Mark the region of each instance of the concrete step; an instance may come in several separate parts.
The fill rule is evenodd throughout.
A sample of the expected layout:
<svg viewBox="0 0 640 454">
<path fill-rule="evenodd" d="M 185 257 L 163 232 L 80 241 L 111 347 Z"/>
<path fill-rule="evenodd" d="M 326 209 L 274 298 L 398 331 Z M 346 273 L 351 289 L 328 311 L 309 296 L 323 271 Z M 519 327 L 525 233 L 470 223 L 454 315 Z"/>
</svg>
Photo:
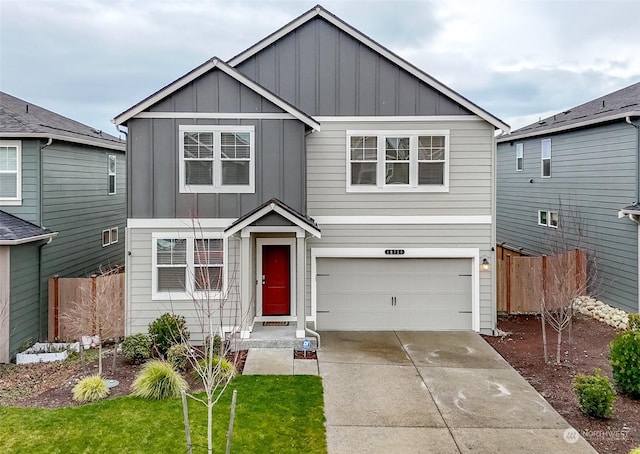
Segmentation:
<svg viewBox="0 0 640 454">
<path fill-rule="evenodd" d="M 231 350 L 247 350 L 251 348 L 288 348 L 302 350 L 304 339 L 298 339 L 295 335 L 295 327 L 292 323 L 288 326 L 265 326 L 261 323 L 256 323 L 248 339 L 241 339 L 237 338 L 231 341 Z M 315 337 L 311 336 L 306 338 L 310 341 L 310 349 L 317 349 L 317 341 Z"/>
</svg>

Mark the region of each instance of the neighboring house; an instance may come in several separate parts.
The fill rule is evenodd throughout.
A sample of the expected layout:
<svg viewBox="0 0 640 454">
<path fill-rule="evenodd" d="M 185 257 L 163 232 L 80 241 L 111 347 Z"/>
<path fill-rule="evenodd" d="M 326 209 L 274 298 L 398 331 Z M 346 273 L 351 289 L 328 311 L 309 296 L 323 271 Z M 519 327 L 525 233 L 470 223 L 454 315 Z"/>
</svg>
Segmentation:
<svg viewBox="0 0 640 454">
<path fill-rule="evenodd" d="M 124 264 L 124 243 L 123 238 L 126 216 L 125 143 L 117 138 L 7 94 L 0 93 L 0 300 L 4 305 L 0 343 L 0 361 L 6 361 L 24 342 L 47 339 L 48 279 L 55 275 L 63 277 L 80 277 L 97 271 L 101 268 Z"/>
<path fill-rule="evenodd" d="M 225 63 L 215 57 L 117 116 L 114 123 L 128 126 L 127 315 L 127 333 L 145 332 L 150 321 L 171 308 L 195 323 L 192 299 L 212 290 L 214 296 L 230 295 L 240 301 L 249 325 L 242 327 L 242 336 L 248 337 L 255 321 L 289 321 L 296 324 L 296 335 L 304 338 L 306 325 L 322 330 L 473 330 L 491 333 L 496 323 L 493 247 L 495 243 L 495 129 L 509 130 L 503 122 L 318 6 Z M 198 277 L 204 254 L 213 277 L 209 283 Z M 225 330 L 234 330 L 234 319 L 224 319 Z"/>
<path fill-rule="evenodd" d="M 639 311 L 638 279 L 639 263 L 638 240 L 638 206 L 632 206 L 640 200 L 639 169 L 640 82 L 542 120 L 498 138 L 498 159 L 497 240 L 513 248 L 523 248 L 533 254 L 550 253 L 550 244 L 562 238 L 561 242 L 569 248 L 578 245 L 588 250 L 594 260 L 596 270 L 594 291 L 604 302 L 634 313 Z M 619 218 L 627 215 L 633 221 Z"/>
</svg>

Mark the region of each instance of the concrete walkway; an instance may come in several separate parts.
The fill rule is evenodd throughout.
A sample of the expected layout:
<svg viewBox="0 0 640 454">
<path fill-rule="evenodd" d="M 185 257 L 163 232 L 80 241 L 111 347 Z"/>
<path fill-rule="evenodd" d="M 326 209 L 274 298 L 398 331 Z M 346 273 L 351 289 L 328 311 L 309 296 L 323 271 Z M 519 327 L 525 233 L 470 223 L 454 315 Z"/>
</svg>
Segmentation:
<svg viewBox="0 0 640 454">
<path fill-rule="evenodd" d="M 294 359 L 293 348 L 249 348 L 243 372 L 243 375 L 318 375 L 318 363 L 316 360 L 304 359 Z"/>
<path fill-rule="evenodd" d="M 329 454 L 366 453 L 518 453 L 596 453 L 540 395 L 478 335 L 471 332 L 328 332 L 321 334 L 323 345 L 318 352 L 319 370 L 323 380 L 328 450 Z"/>
</svg>

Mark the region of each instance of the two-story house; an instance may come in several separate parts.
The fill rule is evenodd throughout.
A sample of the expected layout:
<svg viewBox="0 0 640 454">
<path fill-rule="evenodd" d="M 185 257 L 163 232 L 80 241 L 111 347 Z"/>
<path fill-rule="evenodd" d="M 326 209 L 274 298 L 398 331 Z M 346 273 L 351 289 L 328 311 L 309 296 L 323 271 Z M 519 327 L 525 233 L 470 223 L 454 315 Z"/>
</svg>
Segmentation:
<svg viewBox="0 0 640 454">
<path fill-rule="evenodd" d="M 124 262 L 124 241 L 118 237 L 124 231 L 126 215 L 125 143 L 117 138 L 5 93 L 0 93 L 0 362 L 7 362 L 21 345 L 28 341 L 46 340 L 48 323 L 48 279 L 55 275 L 62 277 L 80 277 Z"/>
<path fill-rule="evenodd" d="M 633 313 L 640 310 L 638 279 L 640 265 L 638 211 L 637 203 L 640 199 L 640 146 L 638 129 L 640 125 L 640 82 L 582 104 L 514 131 L 498 138 L 497 240 L 507 247 L 522 248 L 533 254 L 548 254 L 552 249 L 580 247 L 588 251 L 590 258 L 591 292 L 609 304 Z"/>
<path fill-rule="evenodd" d="M 493 248 L 495 241 L 495 130 L 509 131 L 506 124 L 318 5 L 230 60 L 211 59 L 117 116 L 114 123 L 127 126 L 128 217 L 127 222 L 127 333 L 146 331 L 148 323 L 164 311 L 175 310 L 196 324 L 192 297 L 233 295 L 248 322 L 241 330 L 246 339 L 257 321 L 287 321 L 296 324 L 296 337 L 304 337 L 306 326 L 322 330 L 472 330 L 491 333 L 496 324 Z M 222 320 L 226 330 L 234 330 L 232 318 Z M 209 267 L 208 280 L 198 271 L 204 266 Z"/>
</svg>

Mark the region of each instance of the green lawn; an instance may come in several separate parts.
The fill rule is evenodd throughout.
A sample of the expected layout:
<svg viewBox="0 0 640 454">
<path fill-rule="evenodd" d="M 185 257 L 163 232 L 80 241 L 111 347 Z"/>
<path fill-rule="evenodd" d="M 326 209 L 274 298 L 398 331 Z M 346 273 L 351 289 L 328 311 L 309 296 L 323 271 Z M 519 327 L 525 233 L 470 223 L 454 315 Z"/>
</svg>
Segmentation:
<svg viewBox="0 0 640 454">
<path fill-rule="evenodd" d="M 181 399 L 151 401 L 130 397 L 124 397 L 83 406 L 51 410 L 43 409 L 0 407 L 0 453 L 64 453 L 184 453 L 186 449 Z M 231 452 L 238 453 L 326 453 L 322 389 L 321 379 L 316 376 L 238 376 L 230 385 L 222 399 L 214 408 L 214 452 L 224 454 L 232 390 L 237 389 L 236 415 Z M 189 407 L 194 453 L 206 453 L 206 409 L 202 404 L 189 399 Z"/>
</svg>

